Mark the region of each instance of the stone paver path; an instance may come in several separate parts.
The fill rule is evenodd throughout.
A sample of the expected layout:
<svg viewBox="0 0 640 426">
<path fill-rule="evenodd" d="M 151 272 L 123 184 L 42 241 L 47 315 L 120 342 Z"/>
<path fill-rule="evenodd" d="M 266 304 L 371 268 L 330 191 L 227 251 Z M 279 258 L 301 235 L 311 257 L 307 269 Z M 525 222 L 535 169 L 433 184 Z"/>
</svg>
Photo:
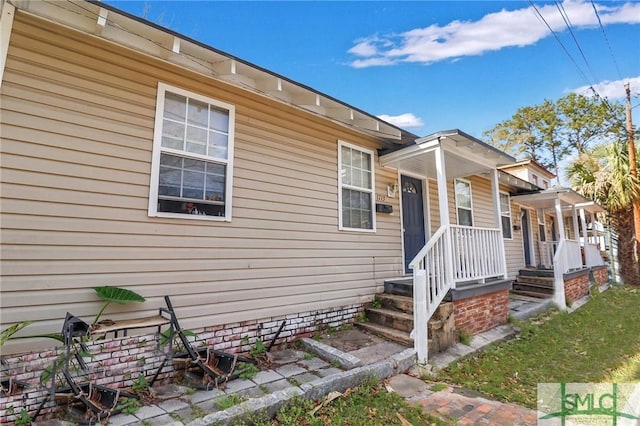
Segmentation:
<svg viewBox="0 0 640 426">
<path fill-rule="evenodd" d="M 457 425 L 528 426 L 536 426 L 537 416 L 535 411 L 513 404 L 502 403 L 484 398 L 467 396 L 455 392 L 454 388 L 449 387 L 436 392 L 430 390 L 430 385 L 420 379 L 405 374 L 401 374 L 390 378 L 389 384 L 399 395 L 405 398 L 408 402 L 422 406 L 425 412 L 438 417 L 455 421 Z"/>
<path fill-rule="evenodd" d="M 416 401 L 421 406 L 425 412 L 436 415 L 447 416 L 456 420 L 458 426 L 469 425 L 520 426 L 536 425 L 537 416 L 535 411 L 517 405 L 498 402 L 479 397 L 470 397 L 454 393 L 451 388 L 434 393 L 423 399 Z"/>
</svg>

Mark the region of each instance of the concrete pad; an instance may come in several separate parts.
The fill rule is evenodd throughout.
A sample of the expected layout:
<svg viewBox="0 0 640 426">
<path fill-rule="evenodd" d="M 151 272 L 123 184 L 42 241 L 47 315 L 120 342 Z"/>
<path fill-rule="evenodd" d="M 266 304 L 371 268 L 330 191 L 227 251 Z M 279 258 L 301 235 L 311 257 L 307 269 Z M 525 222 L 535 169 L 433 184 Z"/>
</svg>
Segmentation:
<svg viewBox="0 0 640 426">
<path fill-rule="evenodd" d="M 322 377 L 326 377 L 335 374 L 339 374 L 343 371 L 342 370 L 332 367 L 328 367 L 330 368 L 320 369 L 315 371 L 315 373 Z"/>
<path fill-rule="evenodd" d="M 186 402 L 182 401 L 178 399 L 170 399 L 172 400 L 168 400 L 161 402 L 163 403 L 158 404 L 159 407 L 165 411 L 165 412 L 170 413 L 186 408 L 190 405 Z"/>
<path fill-rule="evenodd" d="M 263 397 L 265 394 L 258 386 L 250 388 L 237 392 L 237 395 L 243 398 L 247 399 Z"/>
<path fill-rule="evenodd" d="M 295 386 L 299 386 L 299 385 L 313 381 L 319 378 L 320 377 L 316 375 L 309 372 L 293 376 L 288 378 L 289 383 L 290 383 Z"/>
<path fill-rule="evenodd" d="M 149 405 L 147 406 L 143 406 L 134 414 L 138 419 L 142 420 L 163 415 L 167 413 L 162 409 L 156 405 Z"/>
<path fill-rule="evenodd" d="M 198 404 L 204 401 L 208 401 L 214 399 L 219 396 L 224 394 L 224 392 L 218 389 L 214 389 L 209 391 L 199 391 L 195 393 L 191 396 L 191 403 Z"/>
<path fill-rule="evenodd" d="M 309 360 L 303 360 L 297 363 L 301 366 L 309 370 L 318 370 L 320 369 L 329 367 L 330 365 L 326 362 L 319 358 L 316 357 Z"/>
<path fill-rule="evenodd" d="M 404 398 L 410 398 L 427 390 L 428 386 L 425 382 L 417 378 L 405 374 L 401 374 L 396 376 L 391 377 L 388 381 L 389 385 L 401 396 Z"/>
<path fill-rule="evenodd" d="M 279 374 L 273 370 L 269 370 L 265 371 L 261 371 L 257 373 L 255 377 L 251 380 L 258 385 L 259 385 L 276 381 L 283 379 L 283 376 Z"/>
<path fill-rule="evenodd" d="M 303 359 L 305 353 L 301 351 L 290 349 L 286 349 L 273 352 L 268 352 L 266 355 L 270 362 L 275 366 L 289 364 L 297 362 Z"/>
<path fill-rule="evenodd" d="M 268 392 L 271 393 L 278 391 L 283 390 L 292 386 L 286 379 L 282 379 L 277 381 L 268 383 L 261 386 L 265 387 Z"/>
<path fill-rule="evenodd" d="M 109 418 L 109 426 L 120 426 L 129 425 L 135 423 L 139 421 L 139 419 L 132 415 L 128 414 L 119 414 Z"/>
<path fill-rule="evenodd" d="M 276 372 L 286 378 L 307 372 L 307 370 L 306 369 L 296 365 L 290 364 L 288 364 L 276 369 Z"/>
<path fill-rule="evenodd" d="M 241 379 L 236 379 L 228 382 L 224 389 L 225 393 L 233 393 L 250 388 L 255 386 L 255 383 L 249 380 Z"/>
<path fill-rule="evenodd" d="M 348 353 L 361 360 L 363 365 L 369 365 L 388 358 L 397 353 L 404 351 L 406 347 L 394 342 L 382 342 L 371 346 L 365 347 Z"/>
<path fill-rule="evenodd" d="M 162 400 L 170 399 L 179 397 L 185 394 L 187 390 L 187 387 L 174 384 L 169 384 L 167 385 L 155 386 L 150 388 L 149 390 L 152 396 L 157 399 Z"/>
<path fill-rule="evenodd" d="M 325 344 L 331 346 L 344 352 L 349 352 L 378 344 L 385 341 L 381 338 L 358 329 L 354 328 L 352 329 L 342 330 L 322 335 L 320 341 Z"/>
</svg>

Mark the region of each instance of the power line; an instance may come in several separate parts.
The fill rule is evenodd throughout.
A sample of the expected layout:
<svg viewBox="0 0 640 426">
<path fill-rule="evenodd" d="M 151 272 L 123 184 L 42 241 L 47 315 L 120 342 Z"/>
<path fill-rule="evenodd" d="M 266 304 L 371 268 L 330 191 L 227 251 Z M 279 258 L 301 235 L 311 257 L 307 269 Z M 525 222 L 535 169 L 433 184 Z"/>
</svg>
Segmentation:
<svg viewBox="0 0 640 426">
<path fill-rule="evenodd" d="M 558 10 L 564 21 L 566 26 L 570 33 L 590 73 L 593 80 L 597 80 L 590 64 L 586 57 L 586 56 L 575 34 L 570 20 L 563 5 L 556 0 L 555 3 Z"/>
<path fill-rule="evenodd" d="M 554 37 L 565 53 L 569 58 L 579 72 L 590 87 L 594 90 L 590 81 L 582 70 L 566 47 L 562 42 L 556 33 L 549 24 L 532 0 L 529 0 L 529 2 L 533 8 L 537 15 L 539 19 L 543 22 Z"/>
<path fill-rule="evenodd" d="M 593 0 L 590 1 L 596 16 L 600 27 L 607 45 L 620 80 L 624 79 L 623 78 L 621 73 L 615 56 L 611 45 L 603 25 L 597 9 L 593 1 Z"/>
</svg>

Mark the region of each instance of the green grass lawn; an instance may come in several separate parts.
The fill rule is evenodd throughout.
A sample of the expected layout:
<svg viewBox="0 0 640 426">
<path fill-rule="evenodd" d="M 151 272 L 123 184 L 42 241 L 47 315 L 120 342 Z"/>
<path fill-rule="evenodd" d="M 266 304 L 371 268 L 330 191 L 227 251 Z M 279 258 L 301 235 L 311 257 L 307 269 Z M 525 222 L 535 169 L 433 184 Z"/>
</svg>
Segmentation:
<svg viewBox="0 0 640 426">
<path fill-rule="evenodd" d="M 479 391 L 494 399 L 518 403 L 531 408 L 536 408 L 536 392 L 538 383 L 607 382 L 640 382 L 640 288 L 617 286 L 601 294 L 596 293 L 590 302 L 571 314 L 551 311 L 520 325 L 522 332 L 512 340 L 492 346 L 483 353 L 457 361 L 439 373 L 438 380 L 460 385 L 467 388 Z"/>
</svg>

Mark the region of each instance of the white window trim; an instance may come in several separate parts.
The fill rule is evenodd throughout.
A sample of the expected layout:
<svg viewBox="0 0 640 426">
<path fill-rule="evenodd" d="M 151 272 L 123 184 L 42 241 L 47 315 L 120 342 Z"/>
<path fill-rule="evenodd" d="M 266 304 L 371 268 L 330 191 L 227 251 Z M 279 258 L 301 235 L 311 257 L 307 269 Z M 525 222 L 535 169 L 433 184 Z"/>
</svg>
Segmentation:
<svg viewBox="0 0 640 426">
<path fill-rule="evenodd" d="M 473 227 L 475 222 L 473 211 L 473 201 L 472 188 L 471 181 L 464 179 L 458 178 L 454 179 L 453 186 L 453 190 L 455 198 L 456 223 L 460 226 L 469 226 L 467 225 L 460 225 L 458 211 L 459 208 L 467 210 L 470 210 L 471 214 L 471 223 L 472 221 L 471 227 Z M 461 207 L 458 204 L 458 195 L 456 189 L 456 182 L 463 182 L 469 185 L 469 193 L 471 208 Z"/>
<path fill-rule="evenodd" d="M 152 159 L 148 212 L 149 217 L 163 217 L 193 220 L 223 221 L 230 222 L 232 217 L 232 202 L 234 147 L 235 125 L 235 106 L 195 93 L 159 82 L 157 92 Z M 157 212 L 161 152 L 177 152 L 161 146 L 165 95 L 167 91 L 207 103 L 226 110 L 229 114 L 229 121 L 227 151 L 227 159 L 215 159 L 217 163 L 226 164 L 225 189 L 225 216 L 192 215 L 179 213 L 163 212 Z M 181 156 L 190 156 L 196 159 L 212 160 L 211 158 L 197 154 L 191 154 L 180 151 Z"/>
<path fill-rule="evenodd" d="M 511 237 L 508 237 L 504 236 L 504 231 L 503 234 L 503 239 L 508 240 L 513 240 L 513 220 L 511 210 L 511 201 L 509 192 L 503 191 L 498 192 L 502 195 L 506 195 L 507 196 L 508 204 L 508 211 L 506 215 L 502 210 L 500 204 L 500 214 L 501 218 L 504 217 L 508 217 L 509 221 Z M 502 222 L 501 225 L 502 227 Z"/>
<path fill-rule="evenodd" d="M 375 155 L 374 151 L 363 147 L 340 140 L 338 140 L 338 162 L 337 166 L 338 178 L 338 208 L 339 230 L 343 231 L 364 232 L 372 233 L 376 232 L 375 187 Z M 371 161 L 371 190 L 359 187 L 353 187 L 345 184 L 344 187 L 364 192 L 369 192 L 371 195 L 372 229 L 354 228 L 343 226 L 343 221 L 342 206 L 343 202 L 342 197 L 342 190 L 343 188 L 341 172 L 342 158 L 342 148 L 343 146 L 363 152 L 370 155 Z"/>
<path fill-rule="evenodd" d="M 547 227 L 545 218 L 544 213 L 541 209 L 538 209 L 537 213 L 538 225 L 538 241 L 543 242 L 547 242 Z M 540 227 L 541 225 L 544 233 L 544 240 L 541 239 L 540 231 Z"/>
</svg>

